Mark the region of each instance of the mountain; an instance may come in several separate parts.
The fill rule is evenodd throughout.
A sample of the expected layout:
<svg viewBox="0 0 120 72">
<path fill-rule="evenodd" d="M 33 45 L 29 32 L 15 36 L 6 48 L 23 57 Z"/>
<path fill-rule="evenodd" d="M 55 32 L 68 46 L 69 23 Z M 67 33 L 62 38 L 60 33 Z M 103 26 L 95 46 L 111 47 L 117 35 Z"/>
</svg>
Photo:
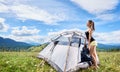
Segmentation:
<svg viewBox="0 0 120 72">
<path fill-rule="evenodd" d="M 96 46 L 100 49 L 105 50 L 112 50 L 115 49 L 113 50 L 117 49 L 115 50 L 119 49 L 120 51 L 120 44 L 104 44 L 98 43 L 98 46 Z"/>
<path fill-rule="evenodd" d="M 28 48 L 32 46 L 33 45 L 22 42 L 18 42 L 9 38 L 6 38 L 0 37 L 0 52 L 2 50 L 11 51 L 15 50 L 15 51 L 28 49 Z"/>
</svg>

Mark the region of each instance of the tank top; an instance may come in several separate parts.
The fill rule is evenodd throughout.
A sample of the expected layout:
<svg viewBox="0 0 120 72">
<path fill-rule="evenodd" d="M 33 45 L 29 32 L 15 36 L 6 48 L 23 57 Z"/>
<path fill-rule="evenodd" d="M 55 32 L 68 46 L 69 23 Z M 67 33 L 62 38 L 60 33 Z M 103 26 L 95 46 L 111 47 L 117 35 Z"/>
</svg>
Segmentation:
<svg viewBox="0 0 120 72">
<path fill-rule="evenodd" d="M 87 40 L 89 39 L 89 32 L 87 30 L 85 33 Z M 91 36 L 90 42 L 95 41 L 95 39 Z"/>
</svg>

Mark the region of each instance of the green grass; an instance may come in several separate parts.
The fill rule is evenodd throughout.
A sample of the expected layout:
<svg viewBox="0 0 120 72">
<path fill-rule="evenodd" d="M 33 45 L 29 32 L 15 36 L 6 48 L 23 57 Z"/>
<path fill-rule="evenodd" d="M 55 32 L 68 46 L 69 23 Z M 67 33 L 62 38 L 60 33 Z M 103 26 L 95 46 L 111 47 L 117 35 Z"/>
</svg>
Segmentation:
<svg viewBox="0 0 120 72">
<path fill-rule="evenodd" d="M 86 70 L 82 70 L 82 72 L 120 72 L 120 52 L 100 52 L 98 53 L 100 61 L 100 66 L 98 67 L 101 67 L 97 70 L 91 69 L 93 68 L 89 68 Z"/>
<path fill-rule="evenodd" d="M 0 52 L 0 72 L 56 72 L 55 69 L 54 69 L 48 64 L 43 60 L 39 59 L 36 57 L 38 54 L 38 52 Z M 98 53 L 100 60 L 100 68 L 98 70 L 94 70 L 91 68 L 90 68 L 83 70 L 78 71 L 81 72 L 120 72 L 120 52 L 100 52 Z"/>
<path fill-rule="evenodd" d="M 36 58 L 36 57 L 38 53 L 34 52 L 0 52 L 0 72 L 48 72 L 53 71 L 51 72 L 56 71 L 51 67 L 49 66 L 51 65 L 49 65 L 44 61 L 40 59 Z"/>
<path fill-rule="evenodd" d="M 33 46 L 28 49 L 28 51 L 33 52 L 39 52 L 47 46 L 49 44 L 41 44 L 43 45 Z"/>
</svg>

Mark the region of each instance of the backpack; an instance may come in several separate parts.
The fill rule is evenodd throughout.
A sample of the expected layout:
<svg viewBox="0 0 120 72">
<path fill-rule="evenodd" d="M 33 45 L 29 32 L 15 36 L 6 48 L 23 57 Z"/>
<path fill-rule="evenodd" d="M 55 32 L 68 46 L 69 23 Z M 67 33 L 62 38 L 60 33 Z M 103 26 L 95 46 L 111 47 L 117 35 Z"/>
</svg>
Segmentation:
<svg viewBox="0 0 120 72">
<path fill-rule="evenodd" d="M 91 57 L 90 52 L 86 45 L 82 48 L 84 49 L 81 51 L 81 62 L 87 62 L 92 61 L 92 55 Z"/>
</svg>

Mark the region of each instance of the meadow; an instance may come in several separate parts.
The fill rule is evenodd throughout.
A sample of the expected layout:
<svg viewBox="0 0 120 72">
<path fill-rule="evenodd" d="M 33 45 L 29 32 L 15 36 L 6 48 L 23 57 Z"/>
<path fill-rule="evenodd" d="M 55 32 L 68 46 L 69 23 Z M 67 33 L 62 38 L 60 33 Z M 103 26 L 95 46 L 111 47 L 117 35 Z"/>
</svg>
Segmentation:
<svg viewBox="0 0 120 72">
<path fill-rule="evenodd" d="M 38 59 L 37 56 L 39 52 L 0 52 L 0 72 L 55 72 L 57 71 L 53 68 L 43 60 L 42 59 Z M 120 72 L 120 52 L 98 52 L 99 57 L 100 61 L 100 68 L 97 70 L 95 70 L 91 68 L 86 69 L 77 71 L 80 72 Z"/>
</svg>

